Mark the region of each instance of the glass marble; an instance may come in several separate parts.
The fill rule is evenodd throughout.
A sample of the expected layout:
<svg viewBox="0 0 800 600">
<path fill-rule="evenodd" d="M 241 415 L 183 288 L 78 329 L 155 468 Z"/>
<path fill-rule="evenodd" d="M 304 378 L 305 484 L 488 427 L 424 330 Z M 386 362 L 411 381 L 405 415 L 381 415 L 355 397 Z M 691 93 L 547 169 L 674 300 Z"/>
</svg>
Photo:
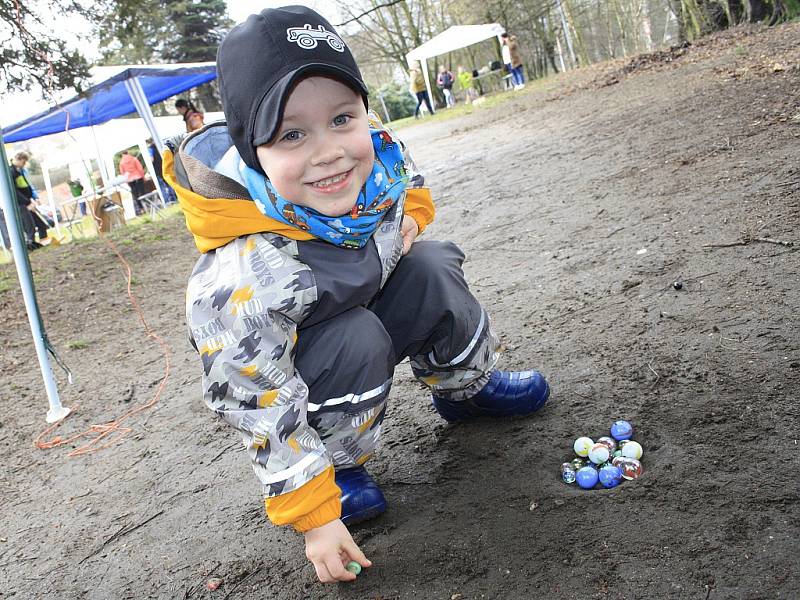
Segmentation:
<svg viewBox="0 0 800 600">
<path fill-rule="evenodd" d="M 639 460 L 630 458 L 623 458 L 618 466 L 622 472 L 622 477 L 627 480 L 634 480 L 641 476 L 643 472 L 643 468 L 641 463 Z"/>
<path fill-rule="evenodd" d="M 610 456 L 610 452 L 607 446 L 600 443 L 595 443 L 591 448 L 588 455 L 590 461 L 596 464 L 600 464 L 604 463 L 608 461 Z"/>
<path fill-rule="evenodd" d="M 632 426 L 629 422 L 622 420 L 618 420 L 611 425 L 610 432 L 612 437 L 618 441 L 630 439 L 633 435 L 633 430 Z"/>
<path fill-rule="evenodd" d="M 592 467 L 587 466 L 579 470 L 576 474 L 576 480 L 579 486 L 584 489 L 592 489 L 597 483 L 599 478 L 597 470 Z"/>
<path fill-rule="evenodd" d="M 609 450 L 609 452 L 613 454 L 613 453 L 617 448 L 617 444 L 615 440 L 609 437 L 601 437 L 597 439 L 597 443 L 603 444 L 607 446 Z"/>
<path fill-rule="evenodd" d="M 619 467 L 608 465 L 600 469 L 598 475 L 599 480 L 602 486 L 606 488 L 613 488 L 620 484 L 623 478 L 623 472 Z"/>
<path fill-rule="evenodd" d="M 594 444 L 594 442 L 591 438 L 585 437 L 580 437 L 576 439 L 573 445 L 573 449 L 576 455 L 580 457 L 587 457 L 590 450 Z"/>
<path fill-rule="evenodd" d="M 623 457 L 635 459 L 639 460 L 643 454 L 643 450 L 641 445 L 637 442 L 630 440 L 622 449 L 622 453 Z"/>
<path fill-rule="evenodd" d="M 360 575 L 362 568 L 360 564 L 354 561 L 350 561 L 346 566 L 345 569 L 350 572 L 356 575 Z"/>
</svg>

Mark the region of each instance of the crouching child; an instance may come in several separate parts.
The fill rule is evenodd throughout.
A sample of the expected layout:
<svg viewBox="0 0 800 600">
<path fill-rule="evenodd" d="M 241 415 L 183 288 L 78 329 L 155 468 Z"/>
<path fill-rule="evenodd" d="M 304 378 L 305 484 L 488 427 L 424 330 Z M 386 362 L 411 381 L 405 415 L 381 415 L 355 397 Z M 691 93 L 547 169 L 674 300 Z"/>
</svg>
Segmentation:
<svg viewBox="0 0 800 600">
<path fill-rule="evenodd" d="M 435 216 L 429 191 L 399 139 L 367 111 L 367 89 L 349 49 L 328 22 L 307 7 L 267 9 L 234 28 L 222 42 L 216 63 L 226 123 L 210 124 L 173 145 L 164 155 L 165 178 L 175 190 L 201 255 L 188 283 L 186 310 L 192 342 L 201 359 L 203 396 L 207 406 L 242 435 L 254 471 L 264 487 L 267 516 L 277 525 L 290 525 L 305 535 L 306 551 L 321 582 L 348 581 L 356 577 L 344 568 L 351 559 L 368 568 L 371 563 L 354 542 L 346 526 L 379 516 L 387 509 L 384 494 L 364 468 L 379 441 L 395 365 L 409 357 L 414 375 L 430 389 L 434 408 L 449 422 L 488 416 L 526 415 L 539 409 L 549 397 L 549 386 L 537 371 L 507 372 L 497 370 L 498 342 L 486 311 L 470 292 L 462 271 L 463 253 L 451 242 L 415 241 Z"/>
</svg>

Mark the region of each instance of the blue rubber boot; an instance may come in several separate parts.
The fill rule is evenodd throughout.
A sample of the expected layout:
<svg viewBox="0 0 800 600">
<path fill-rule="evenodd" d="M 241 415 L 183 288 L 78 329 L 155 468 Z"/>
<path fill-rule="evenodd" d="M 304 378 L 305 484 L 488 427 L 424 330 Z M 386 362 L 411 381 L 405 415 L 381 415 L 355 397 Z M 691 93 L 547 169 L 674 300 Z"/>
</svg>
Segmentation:
<svg viewBox="0 0 800 600">
<path fill-rule="evenodd" d="M 433 396 L 433 405 L 442 417 L 451 423 L 485 416 L 500 417 L 528 415 L 540 409 L 549 397 L 550 389 L 545 377 L 537 371 L 507 372 L 495 370 L 490 373 L 489 381 L 476 395 L 463 401 L 454 401 Z"/>
<path fill-rule="evenodd" d="M 341 520 L 346 525 L 353 525 L 376 517 L 386 511 L 387 506 L 386 499 L 376 483 L 363 467 L 361 466 L 335 472 L 335 481 L 342 493 L 341 498 L 342 509 Z"/>
</svg>

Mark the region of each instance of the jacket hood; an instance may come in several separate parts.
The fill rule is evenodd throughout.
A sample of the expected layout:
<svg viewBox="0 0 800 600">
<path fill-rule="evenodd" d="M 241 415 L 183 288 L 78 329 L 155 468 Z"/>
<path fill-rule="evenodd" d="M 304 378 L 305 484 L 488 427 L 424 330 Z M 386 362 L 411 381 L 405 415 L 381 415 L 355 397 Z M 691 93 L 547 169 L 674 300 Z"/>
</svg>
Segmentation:
<svg viewBox="0 0 800 600">
<path fill-rule="evenodd" d="M 272 232 L 297 240 L 314 239 L 311 235 L 263 215 L 258 209 L 243 184 L 220 171 L 231 172 L 220 167 L 234 146 L 224 122 L 210 124 L 180 140 L 174 140 L 167 144 L 163 159 L 163 174 L 166 182 L 175 190 L 186 219 L 187 227 L 194 237 L 198 250 L 205 252 L 218 248 L 241 236 L 255 233 Z"/>
</svg>

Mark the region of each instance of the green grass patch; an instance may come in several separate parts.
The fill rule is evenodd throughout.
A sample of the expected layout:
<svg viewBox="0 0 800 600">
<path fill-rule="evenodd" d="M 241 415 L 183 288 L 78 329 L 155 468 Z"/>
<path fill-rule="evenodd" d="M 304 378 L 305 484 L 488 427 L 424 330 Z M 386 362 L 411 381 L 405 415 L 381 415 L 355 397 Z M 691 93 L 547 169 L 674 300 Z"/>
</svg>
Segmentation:
<svg viewBox="0 0 800 600">
<path fill-rule="evenodd" d="M 418 119 L 413 116 L 392 121 L 386 125 L 395 130 L 419 124 L 441 122 L 464 116 L 470 115 L 474 112 L 496 107 L 513 99 L 544 88 L 549 79 L 541 79 L 533 81 L 526 82 L 526 87 L 522 90 L 509 90 L 485 94 L 477 104 L 467 104 L 462 101 L 453 108 L 439 108 L 434 115 L 427 115 Z"/>
<path fill-rule="evenodd" d="M 144 243 L 169 240 L 170 236 L 166 231 L 172 219 L 181 214 L 180 206 L 176 203 L 161 210 L 154 220 L 148 214 L 136 217 L 126 222 L 126 226 L 114 229 L 108 236 L 115 242 L 126 246 Z M 98 234 L 94 226 L 92 217 L 87 215 L 69 227 L 60 223 L 60 237 L 53 227 L 47 234 L 53 238 L 59 238 L 60 245 L 73 244 L 80 245 L 94 243 L 98 238 Z M 10 253 L 0 251 L 0 265 L 12 263 Z M 44 252 L 55 246 L 47 246 L 35 252 L 39 253 Z"/>
<path fill-rule="evenodd" d="M 84 349 L 88 347 L 89 343 L 83 340 L 71 340 L 66 343 L 66 347 L 69 349 L 76 350 Z"/>
<path fill-rule="evenodd" d="M 9 274 L 4 273 L 0 273 L 0 294 L 4 293 L 8 291 L 12 288 L 14 280 Z"/>
</svg>

